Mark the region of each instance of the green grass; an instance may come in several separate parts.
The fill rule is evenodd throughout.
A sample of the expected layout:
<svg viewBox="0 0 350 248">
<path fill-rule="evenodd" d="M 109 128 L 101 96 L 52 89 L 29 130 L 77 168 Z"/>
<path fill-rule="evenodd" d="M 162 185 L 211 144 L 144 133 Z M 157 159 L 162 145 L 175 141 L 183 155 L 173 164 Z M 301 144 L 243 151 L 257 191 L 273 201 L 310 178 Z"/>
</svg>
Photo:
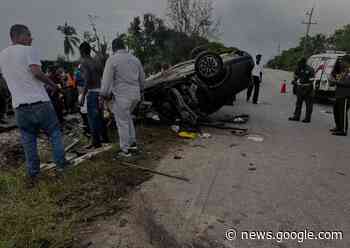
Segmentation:
<svg viewBox="0 0 350 248">
<path fill-rule="evenodd" d="M 141 171 L 124 167 L 112 159 L 113 151 L 108 151 L 68 171 L 63 178 L 58 179 L 49 172 L 42 172 L 39 185 L 32 189 L 26 189 L 25 184 L 25 172 L 23 168 L 0 171 L 0 248 L 37 248 L 52 247 L 56 248 L 79 247 L 79 226 L 92 222 L 100 218 L 108 218 L 129 207 L 126 200 L 127 195 L 138 185 L 151 178 L 152 175 Z M 154 167 L 155 161 L 163 155 L 169 147 L 174 146 L 175 140 L 169 131 L 162 129 L 155 131 L 147 128 L 141 135 L 144 142 L 146 151 L 151 151 L 151 155 L 136 161 L 143 166 Z"/>
</svg>

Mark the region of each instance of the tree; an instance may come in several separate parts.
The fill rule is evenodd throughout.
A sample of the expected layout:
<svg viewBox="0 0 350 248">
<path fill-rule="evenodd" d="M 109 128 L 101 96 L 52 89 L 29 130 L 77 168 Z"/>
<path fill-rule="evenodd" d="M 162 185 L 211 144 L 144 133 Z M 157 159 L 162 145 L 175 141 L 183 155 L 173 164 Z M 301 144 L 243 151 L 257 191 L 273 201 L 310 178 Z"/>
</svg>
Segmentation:
<svg viewBox="0 0 350 248">
<path fill-rule="evenodd" d="M 335 48 L 338 50 L 340 50 L 345 51 L 350 53 L 350 24 L 349 24 L 340 29 L 337 29 L 331 39 Z"/>
<path fill-rule="evenodd" d="M 69 26 L 66 21 L 66 23 L 62 27 L 60 24 L 57 28 L 57 30 L 61 32 L 64 36 L 64 53 L 68 61 L 69 61 L 69 55 L 74 55 L 75 53 L 74 47 L 78 47 L 80 40 L 77 36 L 77 33 L 74 27 L 73 26 Z"/>
<path fill-rule="evenodd" d="M 220 21 L 215 19 L 213 15 L 213 4 L 212 0 L 168 0 L 168 12 L 167 16 L 175 31 L 187 34 L 189 36 L 194 37 L 198 36 L 199 37 L 209 38 L 217 35 L 219 31 Z"/>
</svg>

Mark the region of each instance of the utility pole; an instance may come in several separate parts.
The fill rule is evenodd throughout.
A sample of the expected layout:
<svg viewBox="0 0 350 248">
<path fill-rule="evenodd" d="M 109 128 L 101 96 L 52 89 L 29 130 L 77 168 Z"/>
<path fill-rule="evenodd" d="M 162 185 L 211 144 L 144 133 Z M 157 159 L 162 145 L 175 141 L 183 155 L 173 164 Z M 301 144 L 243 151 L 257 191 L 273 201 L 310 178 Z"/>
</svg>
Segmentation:
<svg viewBox="0 0 350 248">
<path fill-rule="evenodd" d="M 98 17 L 98 16 L 92 14 L 88 14 L 88 18 L 91 26 L 93 30 L 95 38 L 96 38 L 97 44 L 98 49 L 96 50 L 101 51 L 101 44 L 97 31 L 96 27 L 96 23 L 95 22 Z"/>
<path fill-rule="evenodd" d="M 304 52 L 303 50 L 304 56 L 307 54 L 307 50 L 309 38 L 310 30 L 312 25 L 316 25 L 317 23 L 318 22 L 313 22 L 312 18 L 313 18 L 314 11 L 314 7 L 312 7 L 311 11 L 307 11 L 306 13 L 307 21 L 303 21 L 302 24 L 307 25 L 306 32 L 306 34 L 304 44 Z"/>
</svg>

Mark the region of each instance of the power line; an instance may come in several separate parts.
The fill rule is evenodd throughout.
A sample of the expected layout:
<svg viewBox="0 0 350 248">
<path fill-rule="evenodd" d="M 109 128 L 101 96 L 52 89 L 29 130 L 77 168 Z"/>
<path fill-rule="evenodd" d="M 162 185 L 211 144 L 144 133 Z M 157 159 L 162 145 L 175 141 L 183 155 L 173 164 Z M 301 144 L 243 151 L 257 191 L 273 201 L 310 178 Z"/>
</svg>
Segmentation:
<svg viewBox="0 0 350 248">
<path fill-rule="evenodd" d="M 306 34 L 304 44 L 304 52 L 303 50 L 304 56 L 305 56 L 307 52 L 307 48 L 309 40 L 309 36 L 312 24 L 313 25 L 319 24 L 317 22 L 313 22 L 312 18 L 313 18 L 314 11 L 315 7 L 312 7 L 311 11 L 307 11 L 306 13 L 307 21 L 303 21 L 302 24 L 307 25 L 306 32 Z"/>
</svg>

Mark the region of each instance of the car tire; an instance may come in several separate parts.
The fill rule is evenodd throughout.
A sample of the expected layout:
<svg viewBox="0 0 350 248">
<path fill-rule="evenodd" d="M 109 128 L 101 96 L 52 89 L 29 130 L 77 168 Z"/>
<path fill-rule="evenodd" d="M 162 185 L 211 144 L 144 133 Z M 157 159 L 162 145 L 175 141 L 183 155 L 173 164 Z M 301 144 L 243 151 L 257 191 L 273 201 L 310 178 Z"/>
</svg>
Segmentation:
<svg viewBox="0 0 350 248">
<path fill-rule="evenodd" d="M 204 46 L 198 46 L 193 49 L 192 48 L 191 55 L 191 59 L 196 59 L 197 56 L 201 53 L 207 51 L 207 46 L 203 45 Z"/>
<path fill-rule="evenodd" d="M 217 54 L 210 52 L 204 51 L 197 56 L 195 60 L 195 70 L 196 74 L 199 78 L 205 82 L 205 81 L 209 81 L 216 78 L 221 74 L 223 73 L 224 67 L 223 61 L 221 57 Z"/>
</svg>

